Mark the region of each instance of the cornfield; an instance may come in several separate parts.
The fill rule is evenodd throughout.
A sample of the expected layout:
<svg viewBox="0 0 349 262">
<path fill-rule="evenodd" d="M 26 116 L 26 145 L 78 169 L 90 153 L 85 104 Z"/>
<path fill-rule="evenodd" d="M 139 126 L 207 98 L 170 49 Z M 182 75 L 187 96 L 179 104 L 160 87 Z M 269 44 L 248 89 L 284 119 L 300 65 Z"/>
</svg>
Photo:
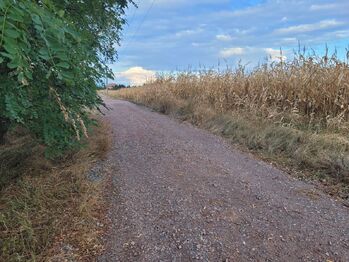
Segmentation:
<svg viewBox="0 0 349 262">
<path fill-rule="evenodd" d="M 158 76 L 155 80 L 147 84 L 142 88 L 121 91 L 120 96 L 141 100 L 159 100 L 160 96 L 186 101 L 197 105 L 208 106 L 217 112 L 224 113 L 232 111 L 247 111 L 266 118 L 310 125 L 314 124 L 329 127 L 346 127 L 349 119 L 349 66 L 347 61 L 341 61 L 336 55 L 324 56 L 296 54 L 292 61 L 282 61 L 271 63 L 266 63 L 248 71 L 243 65 L 233 69 L 228 68 L 224 71 L 216 70 L 204 70 L 197 72 L 184 72 L 171 75 Z M 349 51 L 346 56 L 349 57 Z"/>
</svg>

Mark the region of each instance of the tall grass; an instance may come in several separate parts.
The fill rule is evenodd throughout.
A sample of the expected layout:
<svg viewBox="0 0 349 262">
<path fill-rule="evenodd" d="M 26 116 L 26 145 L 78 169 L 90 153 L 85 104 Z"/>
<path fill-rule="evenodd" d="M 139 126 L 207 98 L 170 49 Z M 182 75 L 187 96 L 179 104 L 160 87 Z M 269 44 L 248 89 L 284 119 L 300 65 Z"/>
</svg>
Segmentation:
<svg viewBox="0 0 349 262">
<path fill-rule="evenodd" d="M 301 170 L 310 170 L 324 181 L 330 179 L 332 185 L 349 184 L 349 68 L 348 61 L 342 61 L 335 56 L 297 53 L 292 60 L 266 63 L 249 70 L 240 65 L 234 69 L 228 68 L 224 70 L 204 70 L 197 72 L 183 72 L 175 74 L 161 76 L 142 87 L 126 89 L 116 92 L 118 97 L 147 105 L 164 113 L 173 113 L 196 124 L 217 132 L 238 143 L 259 152 L 274 160 L 282 158 L 282 163 L 287 162 Z"/>
<path fill-rule="evenodd" d="M 102 250 L 100 235 L 103 228 L 95 223 L 103 219 L 105 203 L 102 197 L 102 191 L 105 181 L 93 182 L 87 179 L 86 175 L 95 162 L 104 157 L 110 145 L 109 128 L 106 123 L 101 122 L 101 126 L 91 129 L 92 135 L 83 148 L 78 151 L 69 153 L 66 157 L 52 161 L 44 158 L 44 149 L 34 141 L 25 130 L 12 130 L 7 136 L 8 142 L 0 147 L 0 261 L 92 261 L 94 256 Z M 69 252 L 64 249 L 70 247 Z"/>
</svg>

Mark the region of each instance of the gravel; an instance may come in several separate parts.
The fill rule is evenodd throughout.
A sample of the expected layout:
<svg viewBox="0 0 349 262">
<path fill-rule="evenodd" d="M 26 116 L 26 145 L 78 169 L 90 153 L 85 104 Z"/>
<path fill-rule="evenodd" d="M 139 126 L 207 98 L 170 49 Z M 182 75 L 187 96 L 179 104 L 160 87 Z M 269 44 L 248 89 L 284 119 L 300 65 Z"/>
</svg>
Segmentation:
<svg viewBox="0 0 349 262">
<path fill-rule="evenodd" d="M 105 168 L 104 167 L 102 163 L 97 163 L 86 175 L 87 179 L 93 182 L 98 182 L 102 180 L 103 178 L 103 173 Z"/>
<path fill-rule="evenodd" d="M 114 144 L 105 164 L 112 171 L 113 183 L 109 197 L 110 205 L 109 216 L 111 224 L 105 239 L 106 250 L 98 261 L 345 261 L 349 261 L 349 209 L 307 183 L 295 179 L 272 166 L 236 149 L 223 139 L 207 132 L 125 101 L 105 99 L 106 103 L 112 110 L 106 112 L 106 119 L 112 124 Z"/>
</svg>

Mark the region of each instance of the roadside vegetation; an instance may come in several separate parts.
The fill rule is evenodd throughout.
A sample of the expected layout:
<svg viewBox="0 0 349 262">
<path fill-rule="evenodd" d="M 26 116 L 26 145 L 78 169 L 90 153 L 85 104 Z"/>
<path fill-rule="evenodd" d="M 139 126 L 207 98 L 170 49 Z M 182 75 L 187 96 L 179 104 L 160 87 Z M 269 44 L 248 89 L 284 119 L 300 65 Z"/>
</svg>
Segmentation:
<svg viewBox="0 0 349 262">
<path fill-rule="evenodd" d="M 113 77 L 108 65 L 116 60 L 120 34 L 126 21 L 124 14 L 126 8 L 134 2 L 127 0 L 97 0 L 75 1 L 49 0 L 42 1 L 36 0 L 19 1 L 15 0 L 0 0 L 0 181 L 0 261 L 51 261 L 51 255 L 58 255 L 57 261 L 72 261 L 78 258 L 86 261 L 84 255 L 89 256 L 101 248 L 96 237 L 101 227 L 96 226 L 98 209 L 104 207 L 99 188 L 103 185 L 86 180 L 86 172 L 106 153 L 109 143 L 104 123 L 95 128 L 96 119 L 91 118 L 91 112 L 98 110 L 104 103 L 97 93 L 98 87 L 102 85 L 104 77 Z M 59 258 L 60 249 L 63 252 Z"/>
<path fill-rule="evenodd" d="M 105 188 L 106 176 L 97 181 L 90 180 L 87 175 L 90 169 L 100 160 L 104 158 L 111 143 L 108 136 L 109 128 L 106 123 L 100 122 L 99 125 L 90 130 L 90 139 L 84 141 L 84 146 L 78 150 L 67 152 L 65 156 L 54 160 L 48 160 L 45 156 L 43 146 L 39 144 L 29 135 L 28 131 L 18 128 L 9 131 L 6 136 L 6 143 L 0 146 L 0 176 L 1 180 L 0 203 L 0 261 L 70 261 L 75 260 L 92 261 L 94 256 L 99 254 L 102 249 L 100 236 L 104 229 L 104 217 L 106 204 L 103 199 L 103 189 Z"/>
<path fill-rule="evenodd" d="M 349 192 L 349 68 L 348 62 L 341 61 L 334 55 L 317 56 L 316 54 L 306 55 L 305 52 L 296 54 L 292 61 L 282 61 L 263 64 L 249 71 L 243 66 L 239 66 L 235 69 L 217 70 L 204 70 L 197 72 L 183 72 L 171 75 L 159 76 L 155 80 L 140 87 L 129 89 L 123 89 L 110 94 L 119 98 L 125 99 L 148 106 L 166 114 L 171 114 L 225 137 L 233 143 L 258 153 L 262 157 L 292 170 L 305 179 L 320 181 L 328 192 L 347 199 Z"/>
<path fill-rule="evenodd" d="M 51 158 L 62 155 L 68 150 L 78 147 L 83 138 L 88 136 L 87 130 L 91 122 L 89 118 L 89 112 L 103 105 L 103 100 L 97 95 L 97 87 L 103 85 L 103 79 L 107 77 L 112 78 L 112 71 L 108 68 L 108 64 L 114 62 L 117 56 L 116 49 L 120 39 L 120 34 L 125 22 L 124 11 L 132 1 L 126 0 L 110 0 L 106 1 L 98 0 L 74 1 L 50 0 L 41 1 L 35 0 L 22 1 L 10 0 L 0 0 L 0 80 L 1 84 L 0 93 L 0 144 L 8 130 L 12 127 L 18 125 L 24 127 L 41 143 L 46 145 L 45 150 L 46 155 Z"/>
</svg>

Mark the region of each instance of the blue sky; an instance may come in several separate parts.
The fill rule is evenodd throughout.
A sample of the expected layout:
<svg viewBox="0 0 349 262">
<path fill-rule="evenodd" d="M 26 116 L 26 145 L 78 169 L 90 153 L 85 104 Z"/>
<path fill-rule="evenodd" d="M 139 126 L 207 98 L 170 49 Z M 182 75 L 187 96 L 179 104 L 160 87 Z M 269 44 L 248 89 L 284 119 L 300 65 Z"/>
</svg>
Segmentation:
<svg viewBox="0 0 349 262">
<path fill-rule="evenodd" d="M 189 68 L 196 69 L 200 67 L 208 68 L 228 64 L 233 67 L 239 61 L 246 64 L 254 65 L 268 57 L 272 60 L 277 60 L 280 56 L 279 49 L 283 49 L 284 58 L 292 56 L 292 50 L 298 49 L 298 41 L 303 45 L 322 52 L 326 44 L 333 50 L 336 46 L 340 56 L 344 56 L 344 51 L 349 45 L 349 0 L 330 1 L 326 0 L 250 0 L 243 1 L 221 0 L 137 0 L 138 8 L 131 7 L 126 12 L 128 23 L 124 28 L 121 45 L 118 49 L 120 60 L 111 66 L 115 73 L 117 82 L 140 84 L 147 78 L 151 77 L 157 72 L 164 72 L 182 70 Z"/>
</svg>

